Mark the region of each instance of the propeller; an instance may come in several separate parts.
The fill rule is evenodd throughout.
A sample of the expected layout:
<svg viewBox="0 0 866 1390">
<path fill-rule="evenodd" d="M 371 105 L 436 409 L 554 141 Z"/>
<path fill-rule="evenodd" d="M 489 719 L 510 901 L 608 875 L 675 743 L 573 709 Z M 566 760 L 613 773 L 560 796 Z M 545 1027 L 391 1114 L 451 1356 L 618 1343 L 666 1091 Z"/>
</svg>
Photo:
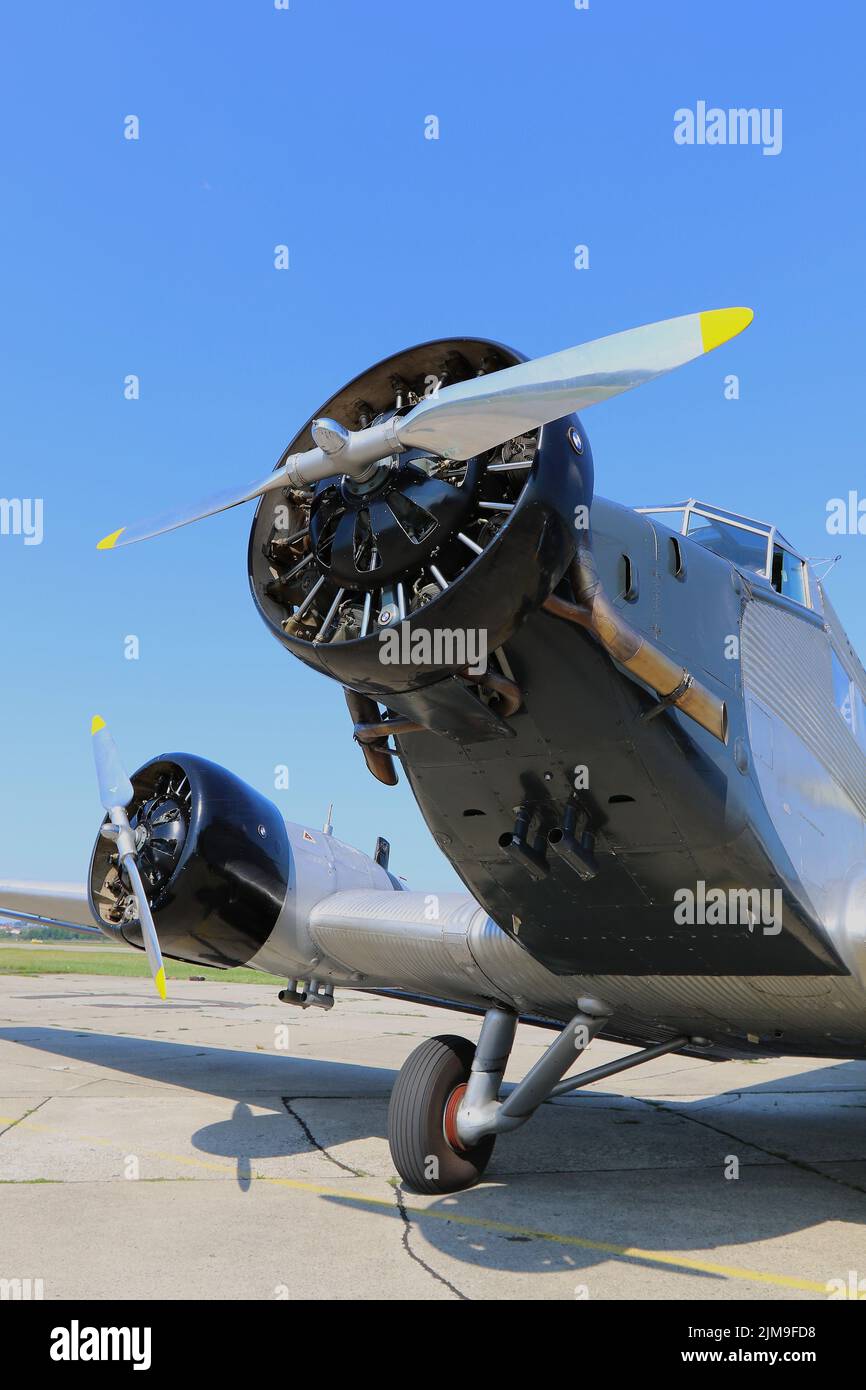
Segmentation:
<svg viewBox="0 0 866 1390">
<path fill-rule="evenodd" d="M 98 549 L 113 549 L 156 536 L 287 486 L 303 488 L 330 476 L 347 475 L 361 482 L 371 477 L 381 459 L 419 446 L 456 461 L 467 460 L 511 438 L 643 384 L 710 351 L 735 337 L 752 322 L 753 312 L 746 308 L 726 308 L 691 314 L 621 332 L 489 374 L 453 384 L 418 402 L 406 415 L 391 417 L 359 431 L 350 431 L 334 420 L 318 419 L 310 426 L 316 447 L 290 456 L 263 480 L 216 493 L 209 498 L 144 523 L 119 528 L 99 542 Z"/>
<path fill-rule="evenodd" d="M 109 817 L 108 823 L 102 827 L 102 833 L 116 842 L 119 862 L 126 871 L 136 904 L 146 952 L 157 991 L 161 999 L 166 1000 L 166 981 L 164 965 L 155 926 L 136 858 L 136 837 L 130 825 L 126 809 L 134 797 L 133 787 L 122 765 L 117 748 L 104 720 L 94 715 L 91 726 L 94 758 L 101 802 Z"/>
</svg>

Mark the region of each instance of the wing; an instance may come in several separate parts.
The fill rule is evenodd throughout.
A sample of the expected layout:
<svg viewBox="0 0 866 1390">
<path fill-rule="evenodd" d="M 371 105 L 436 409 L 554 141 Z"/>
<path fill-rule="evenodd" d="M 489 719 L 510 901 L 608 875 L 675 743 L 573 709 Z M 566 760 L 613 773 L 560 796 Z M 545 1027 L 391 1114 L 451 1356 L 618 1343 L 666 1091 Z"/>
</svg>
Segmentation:
<svg viewBox="0 0 866 1390">
<path fill-rule="evenodd" d="M 69 927 L 101 934 L 99 927 L 95 925 L 85 886 L 76 884 L 10 880 L 0 882 L 0 916 L 28 921 L 41 925 Z"/>
</svg>

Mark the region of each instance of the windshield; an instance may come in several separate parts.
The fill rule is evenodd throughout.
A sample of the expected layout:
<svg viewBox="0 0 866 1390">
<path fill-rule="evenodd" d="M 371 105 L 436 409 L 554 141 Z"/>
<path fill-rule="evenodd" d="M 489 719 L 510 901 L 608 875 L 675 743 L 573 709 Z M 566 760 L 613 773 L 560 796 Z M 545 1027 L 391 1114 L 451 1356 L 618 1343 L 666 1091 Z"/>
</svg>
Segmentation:
<svg viewBox="0 0 866 1390">
<path fill-rule="evenodd" d="M 687 533 L 689 537 L 713 552 L 738 566 L 766 578 L 768 535 L 749 530 L 743 527 L 705 516 L 694 511 L 690 513 Z"/>
<path fill-rule="evenodd" d="M 642 513 L 650 518 L 654 523 L 663 525 L 680 534 L 683 528 L 684 508 L 668 508 L 650 511 L 640 509 Z"/>
</svg>

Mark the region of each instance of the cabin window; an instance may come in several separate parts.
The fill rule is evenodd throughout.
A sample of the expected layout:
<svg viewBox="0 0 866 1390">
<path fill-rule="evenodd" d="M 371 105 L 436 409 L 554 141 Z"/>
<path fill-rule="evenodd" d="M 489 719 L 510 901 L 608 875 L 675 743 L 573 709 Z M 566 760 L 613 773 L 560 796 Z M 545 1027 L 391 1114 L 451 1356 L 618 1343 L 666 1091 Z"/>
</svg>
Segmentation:
<svg viewBox="0 0 866 1390">
<path fill-rule="evenodd" d="M 834 702 L 838 711 L 856 738 L 859 745 L 866 753 L 866 701 L 859 687 L 849 676 L 835 652 L 832 652 Z"/>
<path fill-rule="evenodd" d="M 852 733 L 855 733 L 855 707 L 854 694 L 855 688 L 847 672 L 835 652 L 832 652 L 833 686 L 834 702 L 838 712 L 845 721 Z"/>
<path fill-rule="evenodd" d="M 807 606 L 805 566 L 801 560 L 779 545 L 774 545 L 772 567 L 772 584 L 776 591 L 802 605 Z"/>
<path fill-rule="evenodd" d="M 855 736 L 862 750 L 866 753 L 866 702 L 858 687 L 854 685 Z"/>
</svg>

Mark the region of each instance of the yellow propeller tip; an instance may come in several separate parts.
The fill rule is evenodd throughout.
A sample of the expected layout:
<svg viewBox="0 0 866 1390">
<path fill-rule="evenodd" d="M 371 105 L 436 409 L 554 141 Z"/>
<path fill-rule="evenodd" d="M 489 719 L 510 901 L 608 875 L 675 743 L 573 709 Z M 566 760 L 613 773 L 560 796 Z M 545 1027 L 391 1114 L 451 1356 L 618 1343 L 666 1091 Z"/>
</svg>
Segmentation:
<svg viewBox="0 0 866 1390">
<path fill-rule="evenodd" d="M 745 307 L 735 307 L 706 311 L 700 313 L 700 324 L 703 352 L 707 353 L 728 341 L 743 331 L 753 321 L 754 313 L 752 309 Z"/>
<path fill-rule="evenodd" d="M 118 539 L 126 528 L 122 527 L 111 533 L 98 542 L 97 547 L 98 550 L 106 550 L 114 548 Z"/>
<path fill-rule="evenodd" d="M 158 993 L 161 999 L 165 1001 L 167 996 L 165 971 L 164 967 L 160 967 L 157 973 L 154 977 L 154 981 Z"/>
<path fill-rule="evenodd" d="M 106 721 L 98 715 L 92 717 L 91 728 L 91 735 L 94 735 L 102 729 L 106 727 Z"/>
</svg>

